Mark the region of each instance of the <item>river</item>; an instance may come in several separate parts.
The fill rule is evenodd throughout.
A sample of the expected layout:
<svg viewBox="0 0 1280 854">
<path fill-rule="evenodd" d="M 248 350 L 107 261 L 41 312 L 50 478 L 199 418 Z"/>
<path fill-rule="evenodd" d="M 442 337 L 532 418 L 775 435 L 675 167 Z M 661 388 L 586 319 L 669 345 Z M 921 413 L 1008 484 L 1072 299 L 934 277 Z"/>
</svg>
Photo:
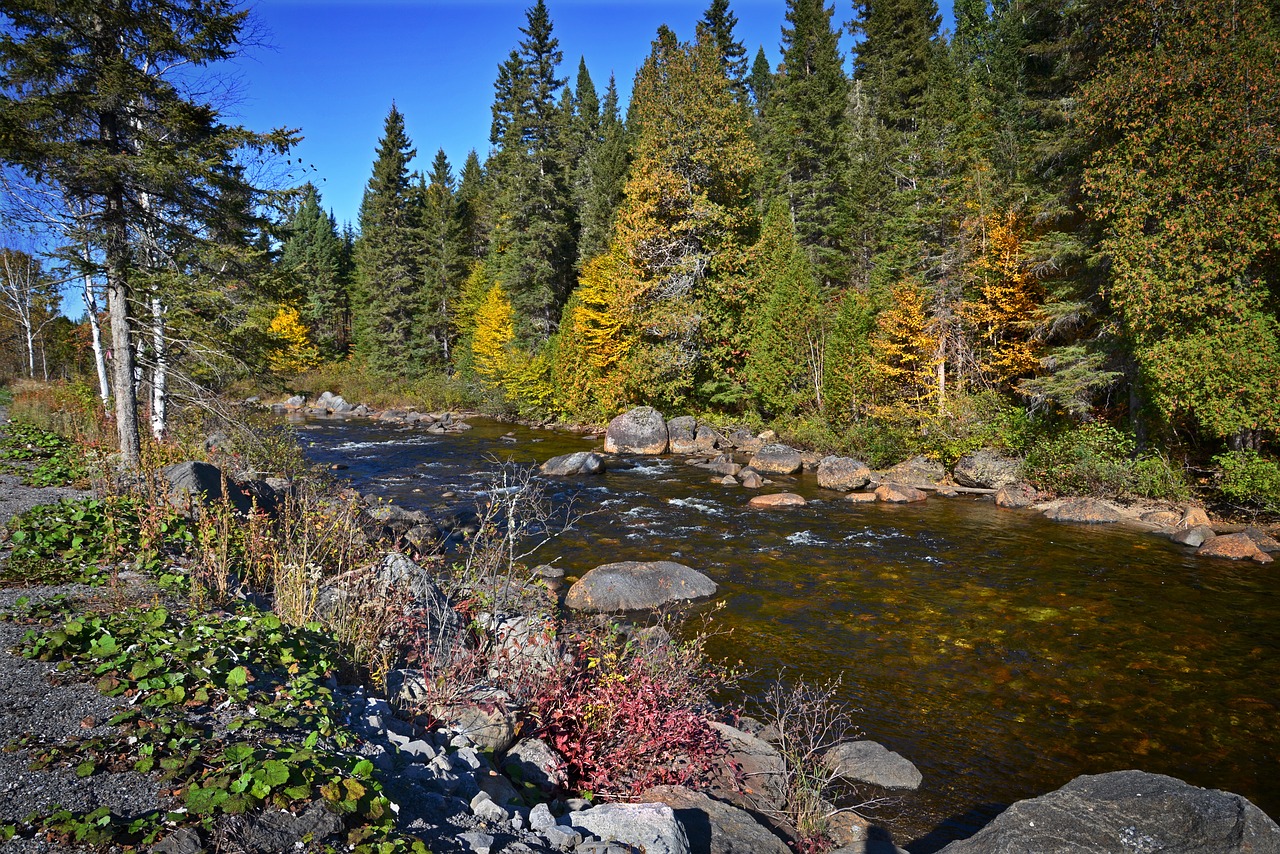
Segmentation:
<svg viewBox="0 0 1280 854">
<path fill-rule="evenodd" d="M 1010 802 L 1056 789 L 1079 774 L 1138 768 L 1245 795 L 1273 817 L 1280 813 L 1280 608 L 1274 568 L 1204 558 L 1159 537 L 1115 526 L 1087 527 L 1049 522 L 1031 511 L 1008 511 L 975 497 L 932 498 L 918 505 L 854 504 L 818 487 L 810 473 L 762 489 L 797 491 L 810 501 L 805 507 L 766 511 L 746 508 L 751 491 L 721 485 L 677 457 L 633 458 L 633 468 L 552 484 L 557 499 L 593 511 L 536 557 L 563 566 L 571 580 L 597 564 L 618 560 L 675 559 L 709 574 L 720 586 L 715 624 L 732 632 L 713 641 L 715 655 L 749 665 L 745 701 L 780 670 L 818 680 L 842 674 L 844 698 L 858 706 L 862 732 L 914 761 L 924 775 L 923 787 L 876 816 L 917 854 L 970 834 Z M 297 425 L 311 459 L 338 465 L 358 489 L 439 514 L 462 508 L 487 486 L 497 459 L 531 464 L 599 444 L 595 439 L 475 419 L 466 434 L 437 435 L 365 421 L 308 420 Z"/>
</svg>

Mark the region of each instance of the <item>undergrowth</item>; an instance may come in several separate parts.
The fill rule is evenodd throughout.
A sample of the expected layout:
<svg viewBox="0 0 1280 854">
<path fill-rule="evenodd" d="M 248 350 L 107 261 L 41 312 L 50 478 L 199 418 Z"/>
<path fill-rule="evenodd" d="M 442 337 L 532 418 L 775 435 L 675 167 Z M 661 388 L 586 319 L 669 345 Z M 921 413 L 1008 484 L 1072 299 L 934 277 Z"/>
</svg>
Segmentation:
<svg viewBox="0 0 1280 854">
<path fill-rule="evenodd" d="M 91 470 L 84 446 L 68 440 L 56 433 L 25 422 L 14 422 L 7 425 L 0 435 L 0 457 L 12 461 L 23 461 L 29 465 L 5 465 L 8 470 L 19 475 L 25 484 L 36 487 L 65 486 L 88 486 Z"/>
</svg>

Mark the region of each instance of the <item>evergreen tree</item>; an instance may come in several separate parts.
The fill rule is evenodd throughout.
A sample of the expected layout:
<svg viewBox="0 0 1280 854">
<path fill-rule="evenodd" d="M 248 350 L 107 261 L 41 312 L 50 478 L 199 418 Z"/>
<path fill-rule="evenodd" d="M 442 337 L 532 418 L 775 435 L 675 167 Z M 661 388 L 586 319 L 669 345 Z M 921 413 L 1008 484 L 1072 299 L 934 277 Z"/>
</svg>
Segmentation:
<svg viewBox="0 0 1280 854">
<path fill-rule="evenodd" d="M 736 96 L 745 101 L 747 69 L 746 50 L 741 41 L 735 37 L 734 30 L 738 22 L 736 15 L 730 10 L 729 0 L 712 0 L 699 25 L 707 28 L 718 50 L 724 74 L 731 83 Z"/>
<path fill-rule="evenodd" d="M 468 153 L 461 174 L 456 195 L 457 213 L 462 251 L 468 258 L 481 259 L 487 251 L 491 226 L 491 202 L 484 169 L 476 152 L 473 148 Z"/>
<path fill-rule="evenodd" d="M 350 339 L 349 265 L 346 248 L 332 216 L 321 209 L 319 192 L 309 181 L 302 189 L 302 197 L 298 207 L 287 226 L 287 238 L 282 246 L 279 265 L 292 280 L 290 299 L 302 305 L 301 316 L 321 354 L 330 358 L 345 355 Z"/>
<path fill-rule="evenodd" d="M 564 124 L 556 96 L 566 81 L 555 75 L 562 56 L 544 0 L 539 0 L 526 12 L 527 24 L 520 30 L 524 37 L 502 66 L 496 82 L 491 142 L 496 149 L 487 169 L 494 184 L 494 231 L 492 239 L 502 280 L 516 314 L 517 338 L 533 345 L 542 342 L 553 332 L 571 283 L 574 255 L 569 189 L 570 177 L 565 171 Z"/>
<path fill-rule="evenodd" d="M 454 314 L 462 282 L 467 273 L 466 258 L 452 169 L 442 148 L 436 154 L 427 182 L 422 191 L 421 216 L 421 253 L 419 261 L 423 278 L 422 300 L 423 310 L 422 320 L 435 357 L 450 363 L 455 332 Z"/>
<path fill-rule="evenodd" d="M 767 103 L 774 84 L 774 76 L 763 46 L 759 46 L 753 62 L 748 80 L 748 85 L 755 110 L 759 113 L 767 109 Z"/>
<path fill-rule="evenodd" d="M 821 282 L 828 287 L 846 284 L 850 279 L 849 254 L 846 243 L 851 227 L 848 199 L 850 133 L 846 113 L 848 82 L 841 65 L 837 34 L 831 27 L 832 10 L 826 9 L 824 0 L 788 0 L 786 19 L 789 25 L 782 29 L 783 63 L 772 89 L 764 115 L 768 161 L 777 181 L 778 192 L 786 199 L 800 240 Z"/>
<path fill-rule="evenodd" d="M 588 261 L 603 252 L 608 242 L 615 215 L 621 200 L 629 162 L 628 137 L 619 114 L 617 88 L 612 75 L 601 108 L 601 119 L 598 143 L 586 155 L 584 164 L 586 175 L 578 205 L 580 228 L 578 248 L 578 264 L 580 268 Z"/>
<path fill-rule="evenodd" d="M 411 201 L 409 163 L 416 154 L 405 131 L 404 118 L 393 103 L 386 120 L 360 210 L 360 235 L 354 248 L 359 301 L 356 309 L 358 350 L 376 370 L 414 374 L 422 371 L 426 354 L 422 323 L 422 282 L 418 256 L 419 226 Z"/>
<path fill-rule="evenodd" d="M 874 113 L 885 126 L 901 131 L 916 130 L 928 87 L 932 63 L 938 47 L 937 41 L 940 19 L 935 0 L 866 0 L 855 4 L 855 18 L 851 25 L 852 32 L 862 37 L 856 52 L 855 79 L 863 81 L 872 97 Z"/>
</svg>

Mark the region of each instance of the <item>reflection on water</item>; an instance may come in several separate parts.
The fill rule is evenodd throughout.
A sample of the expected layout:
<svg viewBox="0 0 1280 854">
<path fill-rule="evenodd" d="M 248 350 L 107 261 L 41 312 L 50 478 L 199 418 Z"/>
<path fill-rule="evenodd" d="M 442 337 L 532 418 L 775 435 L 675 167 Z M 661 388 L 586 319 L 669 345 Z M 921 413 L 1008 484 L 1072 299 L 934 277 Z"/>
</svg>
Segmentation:
<svg viewBox="0 0 1280 854">
<path fill-rule="evenodd" d="M 954 816 L 928 842 L 967 834 L 1003 803 L 1043 793 L 1080 774 L 1137 767 L 1244 794 L 1272 815 L 1280 815 L 1280 605 L 1270 568 L 1193 558 L 1188 550 L 1158 538 L 1115 528 L 1068 526 L 971 498 L 931 499 L 923 505 L 852 504 L 817 488 L 811 477 L 779 478 L 778 486 L 807 496 L 805 507 L 766 511 L 747 509 L 748 491 L 711 482 L 706 473 L 673 458 L 637 460 L 634 467 L 590 479 L 556 482 L 557 497 L 595 511 L 538 559 L 558 559 L 571 578 L 602 562 L 676 557 L 713 577 L 727 606 L 715 618 L 733 633 L 715 641 L 715 653 L 753 668 L 745 687 L 750 695 L 781 668 L 813 678 L 844 674 L 844 690 L 860 709 L 864 733 L 915 761 L 925 776 L 922 790 L 903 797 L 888 819 L 899 839 L 917 838 Z M 531 463 L 593 445 L 581 437 L 516 428 L 516 445 L 497 441 L 511 426 L 477 420 L 469 433 L 437 437 L 359 422 L 309 422 L 302 429 L 315 460 L 346 463 L 355 485 L 403 504 L 439 512 L 456 507 L 486 488 L 486 471 L 497 457 Z"/>
</svg>

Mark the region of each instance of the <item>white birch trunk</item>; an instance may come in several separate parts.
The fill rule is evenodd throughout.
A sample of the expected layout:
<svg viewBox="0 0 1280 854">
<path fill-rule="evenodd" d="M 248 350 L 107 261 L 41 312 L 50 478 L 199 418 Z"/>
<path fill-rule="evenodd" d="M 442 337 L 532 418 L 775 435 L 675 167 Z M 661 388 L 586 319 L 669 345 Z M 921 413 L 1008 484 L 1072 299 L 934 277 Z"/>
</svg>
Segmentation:
<svg viewBox="0 0 1280 854">
<path fill-rule="evenodd" d="M 151 298 L 151 329 L 154 365 L 152 373 L 152 386 L 151 427 L 153 435 L 157 440 L 163 440 L 167 429 L 167 380 L 168 362 L 165 335 L 165 309 L 158 295 L 153 294 Z"/>
<path fill-rule="evenodd" d="M 84 302 L 89 321 L 91 333 L 91 346 L 94 358 L 94 363 L 99 385 L 99 393 L 104 409 L 109 412 L 110 388 L 106 366 L 104 349 L 102 345 L 102 331 L 98 316 L 98 303 L 91 276 L 87 273 L 84 277 Z"/>
</svg>

